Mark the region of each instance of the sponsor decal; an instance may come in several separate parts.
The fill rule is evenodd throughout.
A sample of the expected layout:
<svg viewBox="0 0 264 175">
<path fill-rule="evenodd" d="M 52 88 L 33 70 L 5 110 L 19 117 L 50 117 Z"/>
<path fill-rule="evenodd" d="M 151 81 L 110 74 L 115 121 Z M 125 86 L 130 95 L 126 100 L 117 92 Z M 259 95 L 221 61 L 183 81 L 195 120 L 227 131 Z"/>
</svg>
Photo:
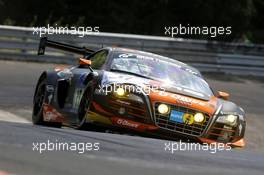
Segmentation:
<svg viewBox="0 0 264 175">
<path fill-rule="evenodd" d="M 139 124 L 130 122 L 126 120 L 122 119 L 119 119 L 115 122 L 119 125 L 125 126 L 133 128 L 138 128 Z"/>
<path fill-rule="evenodd" d="M 122 127 L 129 128 L 139 131 L 152 130 L 156 130 L 159 128 L 153 125 L 144 124 L 129 120 L 128 120 L 121 118 L 115 117 L 111 117 L 111 120 L 113 124 L 117 125 Z"/>
<path fill-rule="evenodd" d="M 54 92 L 54 86 L 52 85 L 47 85 L 46 87 L 46 91 L 52 93 Z"/>
<path fill-rule="evenodd" d="M 183 122 L 189 125 L 192 125 L 194 122 L 194 116 L 191 114 L 185 113 L 183 116 Z"/>
<path fill-rule="evenodd" d="M 45 116 L 46 120 L 51 121 L 53 119 L 57 118 L 57 114 L 56 116 L 53 112 L 50 111 L 47 111 L 45 114 Z"/>
<path fill-rule="evenodd" d="M 169 96 L 177 100 L 176 101 L 176 102 L 181 104 L 191 106 L 193 104 L 197 104 L 201 106 L 205 106 L 207 104 L 205 103 L 204 103 L 195 99 L 193 99 L 177 94 L 170 94 L 166 92 L 160 92 L 160 95 L 165 96 Z"/>
<path fill-rule="evenodd" d="M 180 123 L 184 123 L 182 115 L 183 117 L 184 113 L 183 112 L 179 112 L 174 110 L 171 111 L 170 120 Z"/>
<path fill-rule="evenodd" d="M 57 109 L 55 109 L 51 106 L 47 104 L 44 104 L 43 109 L 43 117 L 45 121 L 63 122 L 64 118 L 60 113 L 55 110 Z"/>
<path fill-rule="evenodd" d="M 121 55 L 120 53 L 119 58 L 127 58 L 132 56 L 136 56 L 134 54 L 124 53 L 122 54 Z"/>
</svg>

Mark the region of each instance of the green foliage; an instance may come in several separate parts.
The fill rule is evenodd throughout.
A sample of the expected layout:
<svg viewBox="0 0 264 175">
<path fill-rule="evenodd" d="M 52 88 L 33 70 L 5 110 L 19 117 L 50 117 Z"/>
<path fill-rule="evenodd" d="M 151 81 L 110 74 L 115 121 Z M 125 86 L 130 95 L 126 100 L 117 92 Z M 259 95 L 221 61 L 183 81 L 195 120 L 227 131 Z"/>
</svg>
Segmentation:
<svg viewBox="0 0 264 175">
<path fill-rule="evenodd" d="M 25 1 L 17 0 L 0 0 L 0 23 L 5 24 L 23 26 L 44 26 L 48 24 L 53 25 L 74 26 L 99 26 L 101 32 L 108 32 L 129 33 L 155 35 L 164 35 L 164 26 L 176 26 L 180 24 L 195 26 L 232 26 L 232 35 L 228 37 L 224 36 L 222 37 L 212 38 L 219 40 L 250 40 L 251 42 L 264 43 L 264 0 L 241 0 L 237 1 L 227 0 L 183 0 L 179 1 L 171 0 L 119 0 L 85 0 L 81 1 L 67 0 L 29 0 Z M 201 39 L 211 39 L 201 35 L 197 36 L 190 36 Z"/>
</svg>

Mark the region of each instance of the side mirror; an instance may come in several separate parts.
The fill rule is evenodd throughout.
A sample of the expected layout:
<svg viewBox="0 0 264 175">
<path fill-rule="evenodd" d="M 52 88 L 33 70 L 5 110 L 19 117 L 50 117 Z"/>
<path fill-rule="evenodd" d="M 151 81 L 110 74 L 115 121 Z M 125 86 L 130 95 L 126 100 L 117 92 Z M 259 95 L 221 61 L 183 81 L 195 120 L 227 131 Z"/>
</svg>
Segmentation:
<svg viewBox="0 0 264 175">
<path fill-rule="evenodd" d="M 226 92 L 220 91 L 218 91 L 217 97 L 220 98 L 225 99 L 223 100 L 228 100 L 230 96 L 230 94 Z"/>
<path fill-rule="evenodd" d="M 91 66 L 91 60 L 88 60 L 83 58 L 79 58 L 79 65 L 81 66 L 85 66 L 83 67 L 87 66 Z"/>
</svg>

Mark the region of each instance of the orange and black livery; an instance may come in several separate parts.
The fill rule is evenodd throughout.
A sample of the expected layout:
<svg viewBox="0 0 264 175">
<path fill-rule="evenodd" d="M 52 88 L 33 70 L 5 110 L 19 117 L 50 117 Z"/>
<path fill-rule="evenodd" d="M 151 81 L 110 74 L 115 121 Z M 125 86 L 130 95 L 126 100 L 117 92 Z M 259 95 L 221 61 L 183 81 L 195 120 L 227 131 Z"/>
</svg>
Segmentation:
<svg viewBox="0 0 264 175">
<path fill-rule="evenodd" d="M 245 146 L 244 136 L 246 124 L 245 113 L 243 109 L 234 103 L 228 100 L 229 94 L 222 92 L 213 92 L 208 84 L 197 69 L 177 60 L 151 53 L 135 50 L 112 47 L 103 48 L 96 51 L 82 47 L 78 47 L 49 40 L 46 38 L 42 38 L 40 44 L 39 51 L 39 55 L 45 54 L 45 47 L 51 47 L 71 52 L 82 55 L 77 65 L 66 67 L 58 67 L 51 71 L 44 71 L 41 75 L 37 83 L 34 98 L 32 119 L 34 124 L 53 126 L 60 126 L 65 125 L 79 129 L 88 127 L 99 128 L 103 127 L 127 131 L 132 131 L 156 137 L 174 140 L 183 139 L 196 141 L 204 143 L 212 143 L 216 142 L 228 144 L 234 147 L 241 147 Z"/>
</svg>

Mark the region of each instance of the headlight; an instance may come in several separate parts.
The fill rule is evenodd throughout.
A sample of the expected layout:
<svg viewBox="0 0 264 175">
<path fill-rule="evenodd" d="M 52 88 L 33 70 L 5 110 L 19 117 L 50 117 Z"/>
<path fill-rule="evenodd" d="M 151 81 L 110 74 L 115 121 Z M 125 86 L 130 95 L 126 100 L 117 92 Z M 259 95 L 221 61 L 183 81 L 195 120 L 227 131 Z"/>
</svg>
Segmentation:
<svg viewBox="0 0 264 175">
<path fill-rule="evenodd" d="M 196 113 L 194 116 L 194 121 L 198 123 L 200 123 L 204 122 L 205 118 L 203 114 L 201 113 Z"/>
<path fill-rule="evenodd" d="M 231 123 L 232 123 L 236 122 L 237 118 L 237 116 L 233 115 L 227 115 L 227 116 L 226 120 Z"/>
<path fill-rule="evenodd" d="M 229 125 L 234 126 L 236 125 L 238 116 L 230 114 L 228 115 L 223 115 L 218 117 L 216 121 L 216 122 L 225 124 Z"/>
<path fill-rule="evenodd" d="M 119 96 L 124 96 L 125 94 L 125 89 L 124 89 L 120 87 L 118 88 L 117 88 L 115 93 Z"/>
<path fill-rule="evenodd" d="M 158 112 L 162 114 L 166 114 L 169 113 L 170 110 L 168 105 L 164 104 L 160 104 L 158 107 Z"/>
</svg>

